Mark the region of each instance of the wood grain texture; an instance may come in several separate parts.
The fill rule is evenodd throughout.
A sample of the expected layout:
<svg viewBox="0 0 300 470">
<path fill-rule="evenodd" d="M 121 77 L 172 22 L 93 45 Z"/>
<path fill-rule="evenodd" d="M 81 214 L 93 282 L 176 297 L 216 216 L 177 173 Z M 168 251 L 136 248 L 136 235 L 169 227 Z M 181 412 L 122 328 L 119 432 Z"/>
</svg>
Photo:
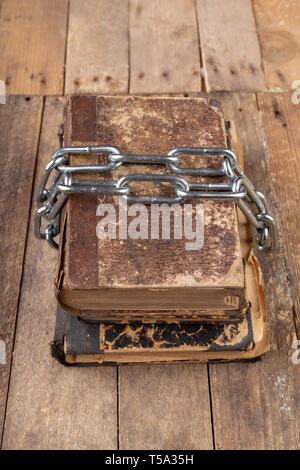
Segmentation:
<svg viewBox="0 0 300 470">
<path fill-rule="evenodd" d="M 89 93 L 126 93 L 128 89 L 129 66 L 128 61 L 128 2 L 124 0 L 87 0 L 83 2 L 79 0 L 70 0 L 70 8 L 66 72 L 66 94 Z"/>
<path fill-rule="evenodd" d="M 5 80 L 7 94 L 24 94 L 51 95 L 63 93 L 64 62 L 67 22 L 68 0 L 3 0 L 0 21 L 0 43 L 3 44 L 0 65 L 0 79 Z"/>
<path fill-rule="evenodd" d="M 157 93 L 192 92 L 201 91 L 200 62 L 196 16 L 193 0 L 130 0 L 130 93 Z"/>
<path fill-rule="evenodd" d="M 1 265 L 0 276 L 0 303 L 1 307 L 0 322 L 0 340 L 5 342 L 6 356 L 5 364 L 0 363 L 0 439 L 1 437 L 6 401 L 17 312 L 19 292 L 22 273 L 31 193 L 43 103 L 42 98 L 37 97 L 27 100 L 23 97 L 8 97 L 6 105 L 0 105 L 0 140 L 1 152 L 3 156 L 1 164 L 0 183 L 0 216 L 1 220 L 0 233 L 0 260 Z"/>
<path fill-rule="evenodd" d="M 258 34 L 261 45 L 266 84 L 268 89 L 282 89 L 287 90 L 292 88 L 293 80 L 300 80 L 300 30 L 299 26 L 300 20 L 300 5 L 299 0 L 253 0 L 254 9 L 256 17 Z"/>
<path fill-rule="evenodd" d="M 210 365 L 210 373 L 215 441 L 217 449 L 295 449 L 299 447 L 299 405 L 300 401 L 299 382 L 299 367 L 291 362 L 291 346 L 295 336 L 293 316 L 293 301 L 283 252 L 279 242 L 279 249 L 274 253 L 259 256 L 265 280 L 265 290 L 269 313 L 271 349 L 259 362 L 253 363 Z M 279 200 L 275 199 L 274 184 L 274 173 L 269 171 L 269 167 L 272 163 L 268 158 L 266 150 L 261 116 L 257 108 L 255 94 L 227 94 L 216 94 L 223 105 L 226 118 L 234 120 L 244 148 L 244 160 L 246 172 L 258 189 L 265 193 L 271 203 L 272 212 L 278 217 Z"/>
<path fill-rule="evenodd" d="M 120 449 L 209 449 L 213 448 L 208 385 L 206 365 L 176 364 L 170 365 L 152 365 L 144 366 L 138 365 L 123 367 L 119 367 L 119 429 Z"/>
<path fill-rule="evenodd" d="M 211 0 L 196 0 L 198 17 L 201 49 L 206 87 L 207 91 L 213 91 L 217 90 L 232 91 L 238 90 L 242 91 L 263 90 L 265 86 L 263 70 L 262 69 L 260 48 L 257 36 L 255 21 L 252 9 L 251 0 Z"/>
<path fill-rule="evenodd" d="M 290 93 L 277 93 L 269 94 L 265 93 L 258 96 L 258 101 L 263 117 L 270 168 L 270 177 L 273 182 L 278 208 L 278 218 L 284 251 L 287 256 L 287 263 L 291 285 L 293 287 L 295 307 L 295 320 L 300 333 L 300 238 L 299 234 L 300 218 L 299 208 L 300 196 L 299 178 L 300 160 L 300 137 L 299 133 L 300 123 L 300 105 L 293 104 Z"/>
<path fill-rule="evenodd" d="M 53 283 L 57 253 L 40 240 L 34 238 L 31 217 L 19 309 L 18 322 L 3 443 L 4 449 L 115 449 L 117 445 L 117 396 L 116 369 L 112 367 L 100 369 L 68 369 L 57 363 L 50 355 L 49 344 L 52 340 L 55 321 L 56 303 L 53 288 Z M 57 147 L 57 130 L 62 121 L 63 107 L 63 98 L 51 98 L 46 101 L 37 171 L 37 179 L 51 154 Z"/>
</svg>

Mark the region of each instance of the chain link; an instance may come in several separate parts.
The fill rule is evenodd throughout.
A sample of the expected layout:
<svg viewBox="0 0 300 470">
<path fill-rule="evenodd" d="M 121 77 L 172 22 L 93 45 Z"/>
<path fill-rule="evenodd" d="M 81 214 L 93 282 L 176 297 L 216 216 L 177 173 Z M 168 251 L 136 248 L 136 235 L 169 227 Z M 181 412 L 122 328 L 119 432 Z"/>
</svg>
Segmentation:
<svg viewBox="0 0 300 470">
<path fill-rule="evenodd" d="M 124 154 L 115 146 L 75 146 L 73 147 L 62 147 L 57 150 L 43 172 L 36 193 L 38 208 L 35 214 L 34 223 L 34 230 L 37 238 L 46 239 L 51 247 L 59 247 L 54 239 L 60 233 L 60 212 L 70 194 L 85 194 L 114 195 L 126 199 L 128 203 L 159 204 L 165 203 L 169 204 L 180 203 L 190 199 L 219 200 L 230 200 L 234 201 L 247 218 L 250 224 L 254 246 L 258 250 L 266 251 L 275 249 L 275 226 L 273 217 L 269 213 L 265 199 L 261 192 L 257 191 L 238 165 L 236 156 L 231 150 L 224 148 L 202 147 L 180 147 L 172 149 L 167 155 L 132 155 Z M 172 174 L 130 174 L 120 177 L 117 181 L 72 179 L 72 175 L 78 173 L 103 173 L 116 170 L 124 163 L 165 165 Z M 130 183 L 136 181 L 160 183 L 171 183 L 174 187 L 174 197 L 139 196 L 130 194 L 132 189 Z M 180 167 L 180 155 L 217 155 L 222 156 L 222 168 L 192 168 Z M 67 156 L 73 154 L 100 154 L 108 154 L 109 163 L 97 165 L 68 165 Z M 189 182 L 181 175 L 216 177 L 227 177 L 228 181 L 206 182 Z M 43 218 L 48 222 L 43 232 L 42 225 Z M 52 181 L 47 189 L 47 184 L 52 174 Z M 61 133 L 59 136 L 61 146 Z"/>
</svg>

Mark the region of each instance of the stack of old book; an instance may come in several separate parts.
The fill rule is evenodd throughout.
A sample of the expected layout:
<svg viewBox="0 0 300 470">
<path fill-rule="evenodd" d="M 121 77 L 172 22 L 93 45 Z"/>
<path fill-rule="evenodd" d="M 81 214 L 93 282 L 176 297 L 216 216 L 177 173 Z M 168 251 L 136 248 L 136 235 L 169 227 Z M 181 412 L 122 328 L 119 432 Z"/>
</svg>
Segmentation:
<svg viewBox="0 0 300 470">
<path fill-rule="evenodd" d="M 144 209 L 128 205 L 126 214 L 121 217 L 119 196 L 69 195 L 63 211 L 56 289 L 58 305 L 55 337 L 52 346 L 52 354 L 61 361 L 70 364 L 91 364 L 141 362 L 233 360 L 255 358 L 269 348 L 262 275 L 257 261 L 250 247 L 248 225 L 243 215 L 238 212 L 234 202 L 220 200 L 188 201 L 193 215 L 199 209 L 198 219 L 191 216 L 192 237 L 186 238 L 184 225 L 181 238 L 174 236 L 174 217 L 170 210 L 170 232 L 167 237 L 162 232 L 162 218 L 158 230 L 153 230 L 153 206 L 147 206 L 146 228 L 136 221 Z M 123 154 L 140 154 L 165 155 L 174 147 L 228 147 L 237 145 L 237 140 L 226 124 L 219 106 L 204 97 L 195 98 L 74 96 L 70 98 L 66 107 L 64 145 L 112 145 L 121 149 Z M 164 165 L 138 165 L 127 163 L 110 172 L 96 176 L 116 181 L 122 176 L 131 173 L 160 174 L 168 171 Z M 186 155 L 182 166 L 193 167 L 208 167 L 221 168 L 222 156 Z M 136 182 L 132 186 L 136 194 L 169 196 L 170 184 Z M 105 160 L 104 156 L 71 155 L 69 164 L 96 164 Z M 98 236 L 111 206 L 113 236 Z"/>
</svg>

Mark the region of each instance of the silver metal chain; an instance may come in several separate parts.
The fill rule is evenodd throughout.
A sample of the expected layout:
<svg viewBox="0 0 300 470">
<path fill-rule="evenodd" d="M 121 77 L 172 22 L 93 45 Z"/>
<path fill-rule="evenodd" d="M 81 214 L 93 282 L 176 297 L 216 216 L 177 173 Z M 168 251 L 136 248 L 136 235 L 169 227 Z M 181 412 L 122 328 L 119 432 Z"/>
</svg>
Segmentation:
<svg viewBox="0 0 300 470">
<path fill-rule="evenodd" d="M 259 250 L 266 251 L 275 249 L 275 226 L 273 217 L 269 213 L 264 195 L 255 189 L 250 181 L 238 165 L 236 155 L 230 150 L 226 148 L 202 147 L 180 147 L 172 149 L 165 155 L 144 155 L 124 154 L 115 146 L 74 146 L 59 148 L 54 154 L 44 170 L 37 189 L 36 198 L 38 205 L 34 220 L 34 230 L 37 238 L 46 239 L 50 246 L 57 248 L 58 245 L 54 239 L 60 232 L 60 212 L 70 194 L 84 194 L 113 195 L 126 199 L 128 203 L 159 204 L 166 204 L 182 203 L 187 200 L 233 200 L 245 215 L 250 224 L 254 247 Z M 73 174 L 98 174 L 113 171 L 120 167 L 124 163 L 165 165 L 171 174 L 146 174 L 138 173 L 125 175 L 114 181 L 109 180 L 73 179 Z M 131 193 L 132 189 L 130 183 L 135 181 L 171 183 L 174 187 L 174 197 L 137 196 Z M 191 168 L 181 167 L 180 155 L 215 155 L 222 156 L 222 168 Z M 68 165 L 68 155 L 83 154 L 100 154 L 108 154 L 108 163 L 96 165 Z M 214 177 L 215 182 L 188 182 L 183 175 Z M 43 232 L 42 225 L 42 219 L 46 220 L 47 224 Z M 220 176 L 224 181 L 224 176 L 228 177 L 226 182 L 220 180 Z M 53 180 L 48 184 L 51 174 Z"/>
</svg>

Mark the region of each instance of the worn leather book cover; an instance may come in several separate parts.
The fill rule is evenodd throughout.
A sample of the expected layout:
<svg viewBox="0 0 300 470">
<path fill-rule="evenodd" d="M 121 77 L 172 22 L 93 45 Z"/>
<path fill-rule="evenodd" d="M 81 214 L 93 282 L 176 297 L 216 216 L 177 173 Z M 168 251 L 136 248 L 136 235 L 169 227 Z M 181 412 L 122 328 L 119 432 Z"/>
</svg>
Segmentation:
<svg viewBox="0 0 300 470">
<path fill-rule="evenodd" d="M 248 312 L 249 302 L 246 297 L 245 278 L 245 263 L 242 257 L 238 229 L 237 212 L 234 202 L 224 201 L 195 201 L 203 205 L 203 242 L 200 248 L 186 250 L 187 244 L 192 240 L 159 237 L 151 238 L 99 239 L 96 228 L 100 220 L 98 207 L 105 203 L 113 204 L 116 211 L 116 229 L 120 224 L 118 217 L 119 197 L 107 195 L 71 195 L 66 203 L 62 220 L 63 229 L 60 241 L 60 257 L 56 282 L 58 302 L 63 309 L 87 319 L 118 322 L 139 321 L 157 322 L 180 320 L 188 321 L 229 319 L 240 320 Z M 112 145 L 119 148 L 123 154 L 142 154 L 165 155 L 174 147 L 228 147 L 225 122 L 221 110 L 205 97 L 193 98 L 101 96 L 72 96 L 66 108 L 64 145 Z M 125 174 L 140 173 L 170 174 L 169 170 L 163 165 L 146 165 L 126 163 L 114 171 L 98 174 L 96 178 L 116 181 Z M 132 185 L 132 194 L 161 196 L 169 197 L 174 194 L 174 188 L 168 183 L 153 184 L 141 182 Z M 221 168 L 223 156 L 182 155 L 181 167 L 206 167 Z M 95 164 L 107 162 L 107 155 L 72 155 L 69 160 L 72 165 L 87 163 Z M 183 175 L 188 181 L 212 181 L 212 178 Z"/>
</svg>

